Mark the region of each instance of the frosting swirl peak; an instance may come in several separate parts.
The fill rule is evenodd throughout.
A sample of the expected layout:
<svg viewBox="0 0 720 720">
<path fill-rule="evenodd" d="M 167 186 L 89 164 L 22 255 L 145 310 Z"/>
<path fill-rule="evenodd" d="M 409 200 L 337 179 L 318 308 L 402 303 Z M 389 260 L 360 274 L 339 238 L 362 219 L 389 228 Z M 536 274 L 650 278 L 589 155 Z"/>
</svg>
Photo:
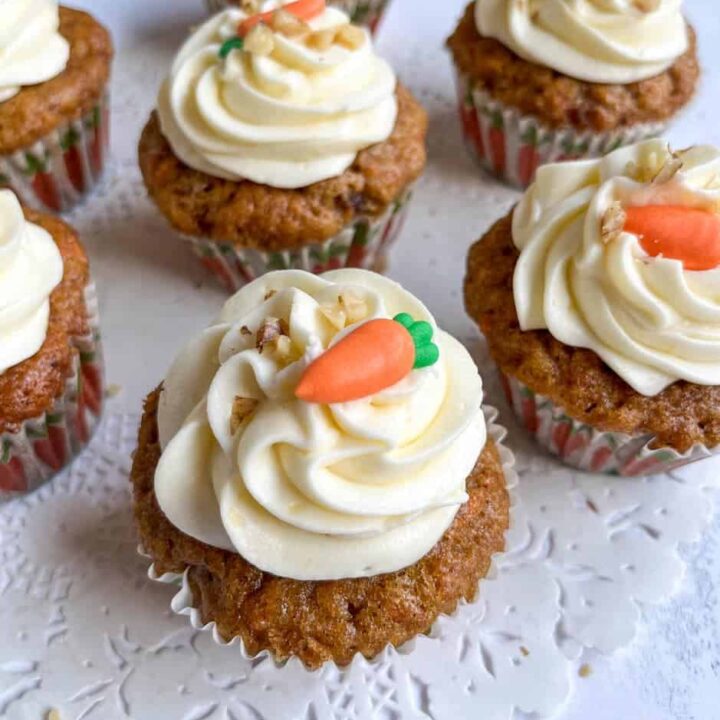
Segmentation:
<svg viewBox="0 0 720 720">
<path fill-rule="evenodd" d="M 660 74 L 688 49 L 688 41 L 686 24 L 681 11 L 682 0 L 476 0 L 475 13 L 477 29 L 482 35 L 496 38 L 523 59 L 551 68 L 568 76 L 589 82 L 627 84 Z"/>
<path fill-rule="evenodd" d="M 63 278 L 63 263 L 59 250 L 49 233 L 42 228 L 25 220 L 20 203 L 10 190 L 0 190 L 0 373 L 34 355 L 45 341 L 50 313 L 50 294 Z"/>
<path fill-rule="evenodd" d="M 651 397 L 679 379 L 702 385 L 720 385 L 720 266 L 707 258 L 720 256 L 720 149 L 701 145 L 673 154 L 661 140 L 650 140 L 615 151 L 602 159 L 544 165 L 513 214 L 513 239 L 520 252 L 514 275 L 515 304 L 522 330 L 545 329 L 566 345 L 591 349 L 636 391 Z M 713 247 L 704 254 L 681 238 L 683 217 L 696 221 L 700 217 L 701 228 L 714 227 Z M 661 217 L 659 238 L 666 246 L 654 249 L 651 237 L 632 229 L 629 219 L 640 215 Z M 702 259 L 702 263 L 693 262 L 692 253 Z"/>
<path fill-rule="evenodd" d="M 371 320 L 407 313 L 436 327 L 426 308 L 394 282 L 366 271 L 344 270 L 316 276 L 296 270 L 270 273 L 242 289 L 225 306 L 217 322 L 182 351 L 166 378 L 160 402 L 158 420 L 162 453 L 155 475 L 155 493 L 167 518 L 183 532 L 212 545 L 234 551 L 264 571 L 301 580 L 320 580 L 367 576 L 394 571 L 415 563 L 436 545 L 467 496 L 464 485 L 486 441 L 486 431 L 481 407 L 482 387 L 476 366 L 464 348 L 447 334 L 434 330 L 441 358 L 433 366 L 416 370 L 384 391 L 362 399 L 330 405 L 307 403 L 294 396 L 300 378 L 310 363 L 354 329 Z"/>
<path fill-rule="evenodd" d="M 375 54 L 367 31 L 348 25 L 348 15 L 330 7 L 305 25 L 305 34 L 296 35 L 273 29 L 273 24 L 263 24 L 251 32 L 263 32 L 259 37 L 245 37 L 245 49 L 222 50 L 225 43 L 237 33 L 239 22 L 248 17 L 241 9 L 230 9 L 210 19 L 190 37 L 176 58 L 169 77 L 159 93 L 158 111 L 163 133 L 180 159 L 191 167 L 214 176 L 232 180 L 244 179 L 281 188 L 299 188 L 341 174 L 352 164 L 358 151 L 389 138 L 396 120 L 395 76 L 389 65 Z M 276 2 L 263 5 L 265 11 L 281 6 Z M 343 42 L 351 26 L 353 42 Z M 308 41 L 308 31 L 320 41 Z M 339 41 L 332 41 L 337 30 Z"/>
<path fill-rule="evenodd" d="M 66 67 L 69 57 L 69 43 L 59 34 L 59 19 L 58 4 L 56 0 L 5 0 L 1 6 L 2 21 L 0 25 L 0 103 L 8 100 L 17 94 L 23 86 L 34 85 L 51 79 L 61 73 Z"/>
</svg>

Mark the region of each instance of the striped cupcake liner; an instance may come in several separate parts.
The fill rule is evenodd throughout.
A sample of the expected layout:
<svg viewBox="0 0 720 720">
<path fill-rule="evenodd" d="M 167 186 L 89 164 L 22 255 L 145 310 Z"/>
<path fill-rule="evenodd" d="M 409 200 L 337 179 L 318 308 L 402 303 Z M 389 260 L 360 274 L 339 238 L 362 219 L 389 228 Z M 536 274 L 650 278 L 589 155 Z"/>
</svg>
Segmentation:
<svg viewBox="0 0 720 720">
<path fill-rule="evenodd" d="M 720 451 L 720 447 L 712 449 L 698 444 L 683 454 L 670 447 L 652 448 L 653 435 L 629 435 L 624 433 L 598 430 L 590 425 L 575 420 L 549 398 L 536 393 L 518 380 L 501 373 L 501 382 L 508 401 L 520 421 L 541 446 L 565 463 L 582 471 L 629 477 L 666 473 L 677 468 L 708 457 Z"/>
<path fill-rule="evenodd" d="M 8 155 L 0 155 L 0 187 L 9 187 L 17 194 L 24 205 L 40 211 L 56 213 L 64 213 L 76 206 L 92 192 L 101 179 L 109 153 L 109 123 L 110 113 L 109 96 L 107 92 L 89 113 L 78 119 L 62 126 L 31 145 Z"/>
<path fill-rule="evenodd" d="M 600 157 L 620 147 L 662 134 L 668 123 L 640 123 L 621 129 L 603 133 L 589 131 L 579 132 L 571 128 L 554 129 L 542 124 L 536 118 L 521 115 L 518 111 L 495 100 L 464 74 L 456 72 L 457 97 L 463 136 L 467 146 L 482 168 L 504 182 L 522 189 L 526 188 L 533 180 L 538 166 L 546 163 Z"/>
<path fill-rule="evenodd" d="M 51 408 L 36 418 L 23 422 L 17 431 L 0 433 L 0 504 L 34 491 L 70 463 L 88 443 L 100 420 L 104 393 L 102 348 L 100 339 L 98 305 L 94 286 L 91 282 L 86 289 L 85 302 L 89 329 L 87 334 L 73 338 L 72 343 L 76 352 L 61 396 L 56 399 Z"/>
<path fill-rule="evenodd" d="M 377 218 L 360 217 L 332 238 L 320 243 L 310 243 L 293 250 L 271 252 L 239 247 L 232 243 L 187 235 L 182 236 L 202 263 L 229 293 L 234 293 L 241 287 L 267 272 L 285 269 L 300 269 L 319 274 L 330 270 L 348 267 L 371 269 L 381 273 L 386 267 L 388 250 L 402 230 L 412 195 L 412 190 L 408 189 Z"/>
<path fill-rule="evenodd" d="M 371 33 L 375 34 L 390 0 L 332 0 L 329 4 L 344 11 L 350 16 L 351 22 L 367 27 Z M 238 5 L 238 0 L 205 0 L 208 11 L 212 14 L 222 11 L 230 7 Z"/>
</svg>

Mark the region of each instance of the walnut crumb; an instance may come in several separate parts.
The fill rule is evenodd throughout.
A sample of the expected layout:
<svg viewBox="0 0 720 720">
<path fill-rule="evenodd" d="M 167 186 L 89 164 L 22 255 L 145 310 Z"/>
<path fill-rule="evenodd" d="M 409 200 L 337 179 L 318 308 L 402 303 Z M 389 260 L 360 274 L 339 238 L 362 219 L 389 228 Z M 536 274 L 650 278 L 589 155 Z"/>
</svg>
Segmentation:
<svg viewBox="0 0 720 720">
<path fill-rule="evenodd" d="M 276 318 L 266 318 L 256 334 L 256 348 L 262 353 L 265 346 L 277 338 L 282 335 L 288 335 L 288 329 L 287 324 L 284 320 Z"/>
<path fill-rule="evenodd" d="M 353 324 L 365 318 L 368 314 L 368 307 L 365 300 L 350 293 L 343 293 L 338 298 L 338 303 L 345 314 L 347 323 Z"/>
<path fill-rule="evenodd" d="M 651 183 L 657 185 L 666 183 L 673 179 L 678 172 L 683 168 L 683 160 L 679 157 L 677 153 L 673 153 L 663 165 L 653 178 Z"/>
<path fill-rule="evenodd" d="M 320 312 L 330 323 L 335 329 L 340 330 L 344 328 L 346 323 L 346 313 L 337 305 L 333 305 L 328 304 L 320 306 Z"/>
<path fill-rule="evenodd" d="M 308 37 L 306 42 L 309 47 L 316 50 L 323 51 L 328 50 L 333 44 L 336 38 L 337 28 L 329 28 L 312 32 Z"/>
<path fill-rule="evenodd" d="M 585 663 L 579 669 L 578 674 L 581 678 L 585 678 L 589 677 L 592 673 L 592 669 L 589 664 Z"/>
<path fill-rule="evenodd" d="M 522 646 L 519 648 L 522 655 L 526 657 L 529 656 L 530 652 L 527 647 L 523 646 Z"/>
<path fill-rule="evenodd" d="M 619 201 L 614 201 L 608 208 L 603 215 L 601 229 L 601 238 L 603 242 L 607 244 L 616 239 L 623 230 L 626 218 L 626 215 Z"/>
<path fill-rule="evenodd" d="M 230 422 L 231 432 L 234 435 L 247 418 L 254 412 L 260 402 L 255 399 L 236 396 L 233 402 Z"/>
<path fill-rule="evenodd" d="M 274 14 L 271 21 L 273 30 L 289 38 L 298 38 L 302 39 L 309 35 L 311 30 L 308 24 L 291 13 L 282 9 L 278 9 Z"/>
<path fill-rule="evenodd" d="M 265 302 L 266 301 L 270 299 L 276 294 L 277 294 L 277 290 L 270 289 L 265 293 L 264 298 Z"/>
<path fill-rule="evenodd" d="M 252 331 L 250 329 L 247 325 L 243 325 L 240 329 L 240 331 L 241 335 L 246 336 L 252 335 Z"/>
<path fill-rule="evenodd" d="M 265 25 L 261 23 L 257 25 L 249 32 L 244 41 L 243 48 L 246 51 L 255 55 L 264 56 L 270 55 L 273 51 L 275 42 L 271 30 Z"/>
<path fill-rule="evenodd" d="M 365 43 L 365 32 L 359 27 L 349 24 L 340 27 L 337 32 L 335 40 L 339 44 L 351 50 L 359 49 Z"/>
</svg>

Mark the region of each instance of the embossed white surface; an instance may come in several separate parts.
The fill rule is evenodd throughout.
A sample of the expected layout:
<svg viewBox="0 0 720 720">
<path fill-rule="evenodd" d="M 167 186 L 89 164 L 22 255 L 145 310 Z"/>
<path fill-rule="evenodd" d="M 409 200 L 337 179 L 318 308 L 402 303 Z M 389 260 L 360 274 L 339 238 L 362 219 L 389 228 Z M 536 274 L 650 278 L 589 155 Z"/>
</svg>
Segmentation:
<svg viewBox="0 0 720 720">
<path fill-rule="evenodd" d="M 400 664 L 391 650 L 377 664 L 355 663 L 347 674 L 328 668 L 313 676 L 291 663 L 279 672 L 269 660 L 255 666 L 230 654 L 168 609 L 173 590 L 147 580 L 146 563 L 136 553 L 124 474 L 142 396 L 157 383 L 182 340 L 209 322 L 224 296 L 169 231 L 144 196 L 135 162 L 135 143 L 167 64 L 188 27 L 203 16 L 201 0 L 167 0 L 163 2 L 79 0 L 112 27 L 119 52 L 113 88 L 114 163 L 100 193 L 72 216 L 90 251 L 100 296 L 110 381 L 121 388 L 91 449 L 68 473 L 29 499 L 0 509 L 0 718 L 36 720 L 55 706 L 64 718 L 156 720 L 292 718 L 493 718 L 515 703 L 527 710 L 551 710 L 574 684 L 574 693 L 559 716 L 571 720 L 717 719 L 720 677 L 720 521 L 707 527 L 710 487 L 719 481 L 720 465 L 712 459 L 667 477 L 641 481 L 609 481 L 572 473 L 537 451 L 510 418 L 496 383 L 488 377 L 488 401 L 499 406 L 519 462 L 521 501 L 513 541 L 521 549 L 497 561 L 504 580 L 486 582 L 480 601 L 437 623 L 435 639 L 419 638 Z M 474 328 L 461 311 L 461 281 L 467 245 L 519 197 L 516 192 L 482 177 L 462 149 L 456 119 L 449 61 L 441 46 L 462 8 L 464 0 L 395 0 L 379 43 L 431 113 L 430 164 L 393 257 L 390 274 L 423 297 L 444 327 L 467 342 L 485 368 L 488 364 Z M 713 0 L 685 0 L 699 32 L 705 71 L 702 94 L 669 135 L 679 147 L 699 140 L 720 143 L 720 15 Z M 501 614 L 511 605 L 520 619 L 535 613 L 538 620 L 499 635 L 493 628 L 509 626 Z M 555 615 L 561 620 L 551 635 L 542 630 Z M 590 664 L 591 676 L 577 679 L 579 664 Z M 673 590 L 679 592 L 671 602 L 655 605 Z M 533 629 L 532 646 L 517 640 Z M 502 690 L 490 697 L 486 689 L 489 681 Z"/>
</svg>

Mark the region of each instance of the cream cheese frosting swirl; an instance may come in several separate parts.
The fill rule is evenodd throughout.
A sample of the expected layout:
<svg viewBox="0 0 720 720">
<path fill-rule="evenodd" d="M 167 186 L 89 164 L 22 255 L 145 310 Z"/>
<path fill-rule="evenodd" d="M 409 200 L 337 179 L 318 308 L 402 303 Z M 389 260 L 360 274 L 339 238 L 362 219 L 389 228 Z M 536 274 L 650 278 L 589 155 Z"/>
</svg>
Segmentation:
<svg viewBox="0 0 720 720">
<path fill-rule="evenodd" d="M 720 267 L 704 270 L 687 270 L 681 260 L 647 254 L 638 235 L 626 231 L 613 220 L 631 208 L 651 205 L 682 206 L 720 214 L 720 149 L 700 145 L 673 155 L 661 140 L 651 140 L 613 152 L 602 159 L 542 166 L 513 215 L 513 239 L 520 252 L 514 275 L 515 302 L 521 330 L 545 329 L 566 345 L 591 349 L 637 392 L 652 397 L 679 379 L 703 385 L 720 385 Z"/>
<path fill-rule="evenodd" d="M 20 204 L 14 194 L 8 190 L 0 190 L 0 373 L 34 355 L 41 347 L 45 340 L 49 321 L 51 292 L 61 281 L 63 274 L 63 263 L 59 250 L 49 233 L 41 227 L 25 220 Z"/>
<path fill-rule="evenodd" d="M 623 84 L 639 81 L 662 73 L 688 49 L 687 27 L 681 11 L 681 0 L 476 0 L 475 13 L 477 29 L 482 35 L 496 38 L 523 59 L 551 68 L 568 76 L 589 82 Z"/>
<path fill-rule="evenodd" d="M 236 35 L 239 22 L 248 15 L 238 9 L 230 9 L 210 19 L 191 36 L 177 56 L 159 96 L 158 111 L 162 130 L 177 156 L 190 167 L 214 176 L 231 180 L 245 179 L 280 188 L 298 188 L 342 174 L 352 164 L 359 151 L 389 138 L 396 120 L 395 76 L 389 65 L 374 53 L 371 39 L 364 29 L 364 41 L 354 49 L 335 43 L 325 50 L 312 49 L 300 38 L 290 38 L 279 32 L 272 32 L 272 52 L 265 55 L 233 49 L 224 60 L 218 55 L 223 42 Z M 346 25 L 349 17 L 338 9 L 329 8 L 308 23 L 312 32 Z M 278 7 L 280 3 L 265 3 L 264 10 Z"/>
<path fill-rule="evenodd" d="M 59 34 L 59 20 L 58 3 L 54 0 L 3 0 L 0 5 L 0 103 L 8 100 L 17 94 L 23 86 L 33 85 L 49 80 L 64 71 L 69 58 L 69 43 Z"/>
<path fill-rule="evenodd" d="M 263 571 L 300 580 L 323 580 L 360 577 L 395 571 L 413 564 L 429 552 L 450 525 L 466 496 L 465 483 L 487 441 L 482 406 L 482 384 L 475 364 L 461 344 L 435 327 L 433 318 L 418 300 L 388 279 L 363 270 L 341 270 L 318 276 L 300 271 L 271 272 L 241 290 L 227 302 L 218 320 L 184 349 L 168 373 L 160 399 L 158 422 L 162 453 L 155 475 L 155 492 L 164 514 L 183 532 L 206 543 L 235 552 Z M 302 402 L 293 393 L 307 365 L 360 324 L 375 318 L 391 318 L 402 311 L 433 325 L 441 359 L 431 367 L 412 371 L 406 378 L 372 397 L 331 405 Z M 282 323 L 289 338 L 280 353 L 280 344 L 258 348 L 257 333 L 269 317 Z M 238 418 L 236 397 L 250 409 Z"/>
</svg>

